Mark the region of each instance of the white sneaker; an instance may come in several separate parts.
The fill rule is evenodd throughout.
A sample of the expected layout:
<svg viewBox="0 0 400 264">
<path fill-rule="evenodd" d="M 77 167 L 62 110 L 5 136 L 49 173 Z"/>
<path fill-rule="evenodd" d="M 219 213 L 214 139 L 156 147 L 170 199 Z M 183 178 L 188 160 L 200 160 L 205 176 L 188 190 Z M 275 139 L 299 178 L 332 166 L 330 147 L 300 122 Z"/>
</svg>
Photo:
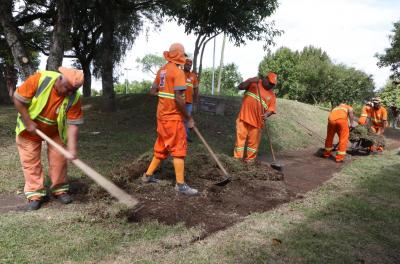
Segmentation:
<svg viewBox="0 0 400 264">
<path fill-rule="evenodd" d="M 199 194 L 198 190 L 193 188 L 192 188 L 185 183 L 181 184 L 177 184 L 175 185 L 175 189 L 176 191 L 189 196 L 195 196 Z"/>
</svg>

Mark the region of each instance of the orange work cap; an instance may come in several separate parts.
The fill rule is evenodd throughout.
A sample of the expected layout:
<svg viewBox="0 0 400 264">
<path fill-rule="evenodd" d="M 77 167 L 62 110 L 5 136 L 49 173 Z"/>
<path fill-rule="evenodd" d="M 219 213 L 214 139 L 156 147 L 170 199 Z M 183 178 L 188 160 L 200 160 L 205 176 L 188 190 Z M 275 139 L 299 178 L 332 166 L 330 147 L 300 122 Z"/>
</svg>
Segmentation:
<svg viewBox="0 0 400 264">
<path fill-rule="evenodd" d="M 59 67 L 58 69 L 61 74 L 65 77 L 67 81 L 73 88 L 73 90 L 76 90 L 83 85 L 84 79 L 84 75 L 82 70 L 78 70 L 73 68 Z"/>
<path fill-rule="evenodd" d="M 275 84 L 276 86 L 277 82 L 277 74 L 273 72 L 268 72 L 267 75 L 268 76 L 266 76 L 270 83 Z"/>
<path fill-rule="evenodd" d="M 175 63 L 175 64 L 184 65 L 186 61 L 185 53 L 183 45 L 179 43 L 175 43 L 170 46 L 169 51 L 164 51 L 163 56 L 164 54 L 164 57 L 167 61 Z"/>
<path fill-rule="evenodd" d="M 192 65 L 192 59 L 186 59 L 186 63 L 184 64 L 188 64 Z"/>
</svg>

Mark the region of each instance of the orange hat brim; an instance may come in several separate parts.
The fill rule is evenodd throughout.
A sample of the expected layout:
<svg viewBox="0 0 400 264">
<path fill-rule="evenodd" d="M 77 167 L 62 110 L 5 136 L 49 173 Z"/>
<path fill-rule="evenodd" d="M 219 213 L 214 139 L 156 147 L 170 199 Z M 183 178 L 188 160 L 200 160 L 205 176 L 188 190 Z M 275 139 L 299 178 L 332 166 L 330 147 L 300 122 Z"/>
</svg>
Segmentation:
<svg viewBox="0 0 400 264">
<path fill-rule="evenodd" d="M 183 53 L 176 54 L 178 55 L 176 56 L 171 56 L 170 52 L 168 51 L 164 51 L 163 55 L 166 60 L 170 62 L 172 62 L 176 64 L 183 65 L 186 63 L 186 58 Z"/>
</svg>

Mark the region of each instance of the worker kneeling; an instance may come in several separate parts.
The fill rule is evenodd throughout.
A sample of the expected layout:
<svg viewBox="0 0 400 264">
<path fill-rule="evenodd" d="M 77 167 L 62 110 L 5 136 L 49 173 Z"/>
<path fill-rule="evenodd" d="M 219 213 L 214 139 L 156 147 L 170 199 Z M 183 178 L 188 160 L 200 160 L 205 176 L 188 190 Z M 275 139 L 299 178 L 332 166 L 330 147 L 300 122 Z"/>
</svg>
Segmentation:
<svg viewBox="0 0 400 264">
<path fill-rule="evenodd" d="M 169 62 L 159 70 L 151 88 L 150 93 L 159 97 L 157 111 L 157 139 L 154 146 L 154 156 L 146 172 L 142 177 L 142 181 L 148 183 L 157 183 L 158 179 L 154 175 L 155 170 L 159 167 L 161 161 L 167 158 L 170 153 L 173 157 L 173 162 L 176 178 L 176 183 L 175 190 L 183 194 L 192 196 L 198 194 L 197 190 L 188 186 L 185 182 L 184 177 L 184 159 L 186 155 L 187 147 L 187 137 L 184 124 L 185 119 L 188 123 L 188 127 L 193 129 L 194 125 L 193 118 L 187 113 L 184 95 L 186 88 L 186 81 L 184 72 L 179 66 L 185 64 L 186 58 L 184 55 L 184 48 L 179 42 L 171 45 L 169 51 L 164 51 L 164 57 Z"/>
<path fill-rule="evenodd" d="M 348 143 L 349 139 L 349 120 L 350 122 L 350 126 L 353 127 L 353 121 L 354 119 L 353 110 L 351 106 L 345 104 L 341 104 L 332 110 L 328 118 L 327 135 L 325 142 L 325 150 L 322 157 L 326 158 L 330 157 L 332 152 L 333 146 L 333 140 L 336 133 L 337 133 L 339 137 L 339 141 L 338 150 L 336 156 L 336 162 L 343 162 L 345 158 Z"/>
<path fill-rule="evenodd" d="M 245 90 L 241 108 L 239 115 L 236 121 L 236 127 L 237 131 L 236 136 L 236 140 L 234 152 L 234 157 L 238 159 L 244 159 L 245 162 L 253 162 L 256 158 L 261 137 L 262 128 L 263 128 L 265 120 L 271 115 L 276 113 L 276 96 L 272 90 L 277 82 L 277 74 L 270 72 L 264 77 L 257 77 L 251 78 L 241 83 L 238 87 L 239 90 Z M 247 157 L 244 157 L 244 152 L 246 149 Z M 245 146 L 246 140 L 247 138 L 247 146 Z"/>
</svg>

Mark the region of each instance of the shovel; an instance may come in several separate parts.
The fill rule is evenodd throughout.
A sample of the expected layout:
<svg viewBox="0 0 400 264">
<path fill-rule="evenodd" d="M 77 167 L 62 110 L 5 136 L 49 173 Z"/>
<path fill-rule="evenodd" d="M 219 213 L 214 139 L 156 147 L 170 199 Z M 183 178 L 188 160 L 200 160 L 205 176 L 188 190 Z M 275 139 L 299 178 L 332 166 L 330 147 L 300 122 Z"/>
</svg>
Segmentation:
<svg viewBox="0 0 400 264">
<path fill-rule="evenodd" d="M 273 160 L 272 164 L 271 162 L 270 165 L 271 167 L 276 170 L 281 171 L 283 170 L 283 165 L 276 161 L 276 160 L 272 144 L 272 141 L 268 131 L 268 130 L 267 126 L 265 129 L 267 137 L 269 144 L 270 149 Z"/>
<path fill-rule="evenodd" d="M 103 188 L 111 195 L 117 199 L 120 203 L 126 205 L 130 209 L 137 209 L 134 211 L 140 210 L 139 201 L 134 198 L 118 187 L 113 183 L 97 172 L 82 161 L 78 159 L 74 159 L 70 161 L 81 170 L 88 176 Z M 74 156 L 72 154 L 60 145 L 55 142 L 41 131 L 36 128 L 36 133 L 44 140 L 58 151 L 68 159 L 70 159 Z"/>
<path fill-rule="evenodd" d="M 220 186 L 224 186 L 230 182 L 231 182 L 232 178 L 225 169 L 213 151 L 208 144 L 199 131 L 195 125 L 193 128 L 193 129 L 202 142 L 205 146 L 217 164 L 222 171 L 224 175 L 224 178 L 216 183 L 215 184 L 215 185 Z"/>
<path fill-rule="evenodd" d="M 267 137 L 269 144 L 270 149 L 273 160 L 272 164 L 271 162 L 270 164 L 271 168 L 272 168 L 278 171 L 282 171 L 283 169 L 283 165 L 277 162 L 275 156 L 272 144 L 272 141 L 268 131 L 267 125 L 266 127 L 265 125 L 265 129 Z M 265 115 L 264 114 L 264 108 L 262 104 L 261 97 L 260 89 L 258 83 L 257 84 L 257 88 L 258 96 L 262 114 L 261 116 Z"/>
</svg>

